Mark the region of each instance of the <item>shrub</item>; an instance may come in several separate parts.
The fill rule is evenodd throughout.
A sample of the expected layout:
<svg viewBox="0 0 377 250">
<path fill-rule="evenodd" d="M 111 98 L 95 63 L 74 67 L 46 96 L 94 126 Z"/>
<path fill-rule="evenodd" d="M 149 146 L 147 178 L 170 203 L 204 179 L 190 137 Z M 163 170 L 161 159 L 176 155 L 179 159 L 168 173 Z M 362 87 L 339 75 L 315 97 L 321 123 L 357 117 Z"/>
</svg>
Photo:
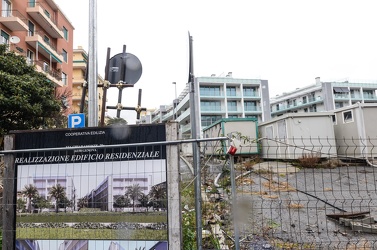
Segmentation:
<svg viewBox="0 0 377 250">
<path fill-rule="evenodd" d="M 303 157 L 298 158 L 299 165 L 303 168 L 310 168 L 317 167 L 320 162 L 320 157 L 318 153 L 305 153 L 301 156 Z"/>
</svg>

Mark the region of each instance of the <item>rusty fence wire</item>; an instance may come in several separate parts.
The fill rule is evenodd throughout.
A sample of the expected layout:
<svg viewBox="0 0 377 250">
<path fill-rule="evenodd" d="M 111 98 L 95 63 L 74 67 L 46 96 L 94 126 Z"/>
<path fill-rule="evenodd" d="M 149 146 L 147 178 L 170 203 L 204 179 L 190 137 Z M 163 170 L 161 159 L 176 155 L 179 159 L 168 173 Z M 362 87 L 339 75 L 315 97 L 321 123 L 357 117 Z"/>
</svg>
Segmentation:
<svg viewBox="0 0 377 250">
<path fill-rule="evenodd" d="M 234 160 L 236 191 L 236 199 L 232 200 L 231 191 L 229 154 L 217 154 L 206 145 L 202 148 L 205 156 L 202 160 L 202 181 L 204 193 L 203 210 L 204 229 L 216 235 L 216 249 L 234 249 L 236 239 L 240 244 L 240 249 L 377 249 L 377 222 L 377 191 L 376 187 L 377 177 L 377 138 L 344 138 L 340 139 L 328 138 L 261 138 L 245 140 L 237 148 Z M 258 151 L 256 154 L 254 142 L 258 144 Z M 235 235 L 235 227 L 239 235 Z"/>
</svg>

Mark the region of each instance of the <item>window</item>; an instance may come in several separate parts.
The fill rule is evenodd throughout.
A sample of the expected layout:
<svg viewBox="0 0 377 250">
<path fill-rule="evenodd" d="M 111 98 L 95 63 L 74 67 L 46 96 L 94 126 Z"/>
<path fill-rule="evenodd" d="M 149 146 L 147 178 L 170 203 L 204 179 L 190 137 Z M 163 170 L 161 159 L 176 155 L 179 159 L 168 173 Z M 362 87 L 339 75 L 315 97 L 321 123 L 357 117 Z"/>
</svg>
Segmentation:
<svg viewBox="0 0 377 250">
<path fill-rule="evenodd" d="M 293 106 L 297 106 L 297 102 L 295 98 L 293 101 Z"/>
<path fill-rule="evenodd" d="M 245 101 L 244 104 L 244 110 L 247 111 L 257 111 L 256 104 L 256 102 L 250 101 Z"/>
<path fill-rule="evenodd" d="M 62 52 L 63 60 L 66 62 L 68 62 L 68 58 L 66 57 L 68 57 L 67 53 L 68 52 L 63 49 Z"/>
<path fill-rule="evenodd" d="M 66 28 L 63 26 L 64 39 L 67 40 L 68 40 L 68 33 L 69 35 L 67 28 Z"/>
<path fill-rule="evenodd" d="M 292 102 L 291 100 L 287 100 L 287 105 L 288 109 L 290 106 L 291 108 Z"/>
<path fill-rule="evenodd" d="M 45 43 L 46 42 L 48 44 L 50 44 L 50 38 L 47 36 L 45 34 L 43 39 Z"/>
<path fill-rule="evenodd" d="M 7 32 L 1 31 L 1 37 L 0 44 L 9 44 L 9 34 L 5 33 Z"/>
<path fill-rule="evenodd" d="M 335 106 L 336 109 L 344 107 L 343 106 L 343 102 L 337 102 L 336 101 Z"/>
<path fill-rule="evenodd" d="M 28 21 L 28 36 L 34 36 L 35 28 L 34 24 L 30 21 Z"/>
<path fill-rule="evenodd" d="M 303 104 L 307 103 L 307 97 L 305 95 L 303 98 Z"/>
<path fill-rule="evenodd" d="M 35 7 L 35 0 L 29 0 L 29 7 Z"/>
<path fill-rule="evenodd" d="M 228 115 L 228 118 L 238 118 L 238 115 Z"/>
<path fill-rule="evenodd" d="M 34 61 L 34 52 L 33 52 L 29 50 L 27 50 L 27 59 L 26 57 L 27 63 L 28 65 L 32 65 Z"/>
<path fill-rule="evenodd" d="M 350 111 L 347 111 L 343 112 L 343 122 L 346 123 L 353 122 L 353 117 L 351 109 Z"/>
<path fill-rule="evenodd" d="M 222 116 L 220 115 L 211 115 L 207 116 L 201 116 L 201 125 L 204 127 L 209 126 L 216 122 L 217 121 L 222 119 Z"/>
<path fill-rule="evenodd" d="M 226 88 L 227 92 L 227 96 L 236 96 L 236 87 L 228 87 Z"/>
<path fill-rule="evenodd" d="M 364 98 L 367 99 L 374 99 L 375 95 L 374 94 L 374 90 L 364 90 L 363 93 Z"/>
<path fill-rule="evenodd" d="M 201 101 L 201 111 L 221 111 L 221 102 L 219 101 Z"/>
<path fill-rule="evenodd" d="M 43 62 L 43 71 L 48 72 L 49 72 L 49 64 L 45 62 Z"/>
<path fill-rule="evenodd" d="M 313 105 L 309 108 L 310 112 L 317 112 L 317 108 L 315 103 L 314 105 Z"/>
<path fill-rule="evenodd" d="M 66 86 L 67 86 L 67 73 L 66 75 L 63 71 L 62 74 L 62 76 L 61 74 L 63 85 Z"/>
<path fill-rule="evenodd" d="M 228 101 L 227 104 L 228 111 L 237 111 L 237 101 Z"/>
<path fill-rule="evenodd" d="M 44 12 L 47 17 L 50 18 L 51 15 L 50 14 L 45 8 L 44 11 Z"/>
<path fill-rule="evenodd" d="M 11 15 L 11 9 L 12 11 L 11 2 L 8 0 L 2 0 L 2 17 L 10 17 Z"/>
<path fill-rule="evenodd" d="M 310 93 L 309 98 L 309 102 L 314 102 L 315 100 L 315 92 L 311 92 L 313 93 Z"/>
<path fill-rule="evenodd" d="M 244 87 L 243 90 L 243 95 L 246 96 L 250 96 L 255 97 L 256 95 L 256 88 L 252 87 Z"/>
<path fill-rule="evenodd" d="M 200 86 L 200 95 L 203 96 L 221 96 L 220 93 L 220 87 L 214 87 L 204 86 Z"/>
</svg>

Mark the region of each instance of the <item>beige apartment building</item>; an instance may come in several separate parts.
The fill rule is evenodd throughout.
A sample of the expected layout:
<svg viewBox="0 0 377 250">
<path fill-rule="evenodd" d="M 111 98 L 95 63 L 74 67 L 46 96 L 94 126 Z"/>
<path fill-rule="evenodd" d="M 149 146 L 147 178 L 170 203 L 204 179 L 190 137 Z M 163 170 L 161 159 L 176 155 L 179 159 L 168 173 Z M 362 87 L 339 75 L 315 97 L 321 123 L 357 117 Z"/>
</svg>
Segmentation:
<svg viewBox="0 0 377 250">
<path fill-rule="evenodd" d="M 0 0 L 0 7 L 1 12 L 0 19 L 0 43 L 9 45 L 9 49 L 26 57 L 27 62 L 36 66 L 36 70 L 45 73 L 48 78 L 54 83 L 57 89 L 57 93 L 69 93 L 72 86 L 72 81 L 73 32 L 74 28 L 57 4 L 52 0 L 46 0 L 42 1 L 34 0 L 23 1 L 5 0 Z M 72 100 L 68 94 L 64 102 L 67 114 L 71 112 Z"/>
<path fill-rule="evenodd" d="M 72 100 L 72 113 L 80 113 L 80 109 L 83 92 L 83 87 L 87 84 L 85 78 L 86 80 L 86 73 L 88 58 L 88 54 L 80 45 L 78 48 L 73 50 L 73 67 Z M 98 87 L 98 118 L 100 121 L 101 117 L 103 97 L 103 87 Z M 104 79 L 98 74 L 98 85 L 102 86 L 104 83 Z M 84 105 L 87 105 L 88 95 L 88 91 L 86 91 L 85 100 Z M 83 112 L 86 112 L 86 106 L 83 110 Z"/>
</svg>

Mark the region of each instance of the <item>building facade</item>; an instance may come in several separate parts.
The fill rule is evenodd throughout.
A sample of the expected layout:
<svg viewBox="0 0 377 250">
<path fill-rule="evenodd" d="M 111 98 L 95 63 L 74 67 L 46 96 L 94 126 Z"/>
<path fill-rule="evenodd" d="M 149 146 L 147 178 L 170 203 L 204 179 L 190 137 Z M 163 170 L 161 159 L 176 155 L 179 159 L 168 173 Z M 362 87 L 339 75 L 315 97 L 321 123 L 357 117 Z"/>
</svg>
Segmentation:
<svg viewBox="0 0 377 250">
<path fill-rule="evenodd" d="M 259 79 L 245 79 L 233 78 L 230 71 L 226 77 L 218 77 L 214 76 L 208 77 L 199 77 L 195 78 L 195 84 L 196 88 L 194 97 L 196 109 L 200 112 L 195 112 L 196 118 L 199 122 L 197 130 L 199 131 L 224 118 L 255 118 L 259 121 L 270 120 L 269 105 L 269 96 L 268 81 Z M 164 122 L 175 119 L 180 125 L 180 133 L 182 138 L 190 137 L 191 133 L 191 115 L 189 87 L 187 85 L 178 98 L 177 106 L 169 105 L 162 106 L 152 114 L 152 123 L 157 123 Z"/>
<path fill-rule="evenodd" d="M 73 50 L 73 71 L 72 104 L 72 113 L 80 113 L 80 109 L 82 96 L 83 92 L 83 87 L 87 84 L 86 79 L 86 72 L 87 68 L 88 56 L 87 52 L 80 46 L 78 48 Z M 102 115 L 103 93 L 103 87 L 99 87 L 97 88 L 98 98 L 98 120 L 100 120 Z M 98 84 L 101 86 L 104 84 L 104 79 L 98 74 Z M 83 104 L 87 106 L 88 98 L 88 92 L 87 90 Z M 83 112 L 86 112 L 86 107 L 84 107 Z"/>
<path fill-rule="evenodd" d="M 52 205 L 55 205 L 55 198 L 51 197 L 50 193 L 49 193 L 52 187 L 57 186 L 58 184 L 63 187 L 65 191 L 66 197 L 68 200 L 72 201 L 72 208 L 75 209 L 76 205 L 76 190 L 73 179 L 71 176 L 35 176 L 29 178 L 33 179 L 31 181 L 36 188 L 38 192 L 39 196 L 40 196 L 50 201 Z"/>
<path fill-rule="evenodd" d="M 141 175 L 139 176 L 108 176 L 94 189 L 89 192 L 85 197 L 88 201 L 88 208 L 96 208 L 102 211 L 113 211 L 114 197 L 125 194 L 130 186 L 137 185 L 141 188 L 140 189 L 144 194 L 148 194 L 152 186 L 152 175 L 147 176 Z"/>
<path fill-rule="evenodd" d="M 72 63 L 73 41 L 73 32 L 74 28 L 56 3 L 52 0 L 36 1 L 37 0 L 25 1 L 20 1 L 2 0 L 0 3 L 1 14 L 0 19 L 0 43 L 9 45 L 9 49 L 26 57 L 27 63 L 35 65 L 37 71 L 45 73 L 48 78 L 54 83 L 58 90 L 63 95 L 72 88 Z M 69 96 L 63 101 L 68 113 L 71 104 L 71 100 Z"/>
<path fill-rule="evenodd" d="M 377 83 L 361 83 L 344 81 L 342 82 L 321 82 L 320 78 L 317 76 L 315 84 L 310 85 L 293 91 L 284 93 L 275 97 L 271 98 L 270 103 L 271 117 L 276 117 L 288 113 L 312 112 L 329 111 L 349 106 L 358 103 L 377 103 Z"/>
</svg>

